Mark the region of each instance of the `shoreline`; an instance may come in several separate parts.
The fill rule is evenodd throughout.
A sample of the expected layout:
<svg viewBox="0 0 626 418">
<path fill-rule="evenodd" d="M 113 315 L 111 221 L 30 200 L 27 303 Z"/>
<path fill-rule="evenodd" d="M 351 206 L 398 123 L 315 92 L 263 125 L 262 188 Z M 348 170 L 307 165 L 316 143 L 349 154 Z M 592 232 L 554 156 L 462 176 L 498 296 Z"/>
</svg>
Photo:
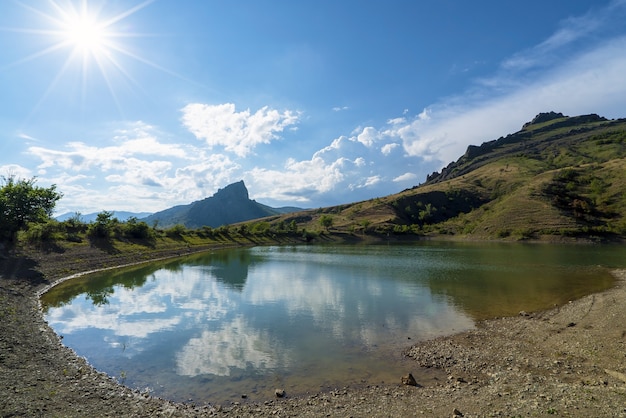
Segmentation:
<svg viewBox="0 0 626 418">
<path fill-rule="evenodd" d="M 452 416 L 455 410 L 466 416 L 534 415 L 607 416 L 626 416 L 626 270 L 613 271 L 617 281 L 612 288 L 549 310 L 513 317 L 480 321 L 473 330 L 416 344 L 404 352 L 415 361 L 415 366 L 443 370 L 448 377 L 444 381 L 422 387 L 402 386 L 399 375 L 397 384 L 373 385 L 360 388 L 343 388 L 296 398 L 270 399 L 261 404 L 242 402 L 229 405 L 184 404 L 156 398 L 118 384 L 114 379 L 94 369 L 67 347 L 45 322 L 40 307 L 39 295 L 61 281 L 97 270 L 120 267 L 112 259 L 106 260 L 94 253 L 85 263 L 97 268 L 61 277 L 60 270 L 63 266 L 41 259 L 33 264 L 5 269 L 0 282 L 0 379 L 0 411 L 2 415 L 51 416 L 210 416 L 217 414 L 239 416 Z M 176 250 L 159 258 L 180 256 Z M 128 260 L 130 265 L 153 260 Z M 47 283 L 46 275 L 53 280 Z"/>
</svg>

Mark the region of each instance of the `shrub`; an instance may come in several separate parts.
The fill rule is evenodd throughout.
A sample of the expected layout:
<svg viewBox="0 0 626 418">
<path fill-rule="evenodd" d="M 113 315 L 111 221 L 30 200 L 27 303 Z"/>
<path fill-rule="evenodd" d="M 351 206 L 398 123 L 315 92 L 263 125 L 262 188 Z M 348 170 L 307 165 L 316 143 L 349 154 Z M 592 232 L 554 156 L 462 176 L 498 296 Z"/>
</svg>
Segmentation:
<svg viewBox="0 0 626 418">
<path fill-rule="evenodd" d="M 258 235 L 263 235 L 268 233 L 270 229 L 270 224 L 267 222 L 257 222 L 252 226 L 251 231 L 253 234 Z"/>
<path fill-rule="evenodd" d="M 62 227 L 56 220 L 49 220 L 48 222 L 42 223 L 29 223 L 23 236 L 26 241 L 32 243 L 37 243 L 57 240 L 63 238 L 61 231 Z"/>
<path fill-rule="evenodd" d="M 214 230 L 209 226 L 202 226 L 198 231 L 197 229 L 197 234 L 199 237 L 208 238 L 213 237 L 214 233 Z"/>
<path fill-rule="evenodd" d="M 333 217 L 329 215 L 322 215 L 319 220 L 321 226 L 328 230 L 332 227 L 333 223 Z"/>
<path fill-rule="evenodd" d="M 181 224 L 177 224 L 165 230 L 166 237 L 167 236 L 171 238 L 179 238 L 186 233 L 187 233 L 187 230 L 185 226 Z"/>
<path fill-rule="evenodd" d="M 108 211 L 103 211 L 98 213 L 95 221 L 89 225 L 87 233 L 90 237 L 97 238 L 110 238 L 114 230 L 114 227 L 119 223 L 118 219 L 113 217 L 113 213 Z"/>
<path fill-rule="evenodd" d="M 138 221 L 137 217 L 130 217 L 126 222 L 123 227 L 123 234 L 129 238 L 140 239 L 150 239 L 154 238 L 154 231 L 147 223 L 143 221 Z"/>
</svg>

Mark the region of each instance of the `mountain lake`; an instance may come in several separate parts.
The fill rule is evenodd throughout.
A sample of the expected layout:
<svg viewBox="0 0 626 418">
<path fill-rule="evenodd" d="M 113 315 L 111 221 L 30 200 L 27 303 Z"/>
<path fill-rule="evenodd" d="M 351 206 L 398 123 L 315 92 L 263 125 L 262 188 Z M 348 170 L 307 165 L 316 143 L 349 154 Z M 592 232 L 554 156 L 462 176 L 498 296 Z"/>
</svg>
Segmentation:
<svg viewBox="0 0 626 418">
<path fill-rule="evenodd" d="M 126 385 L 174 401 L 221 404 L 248 400 L 263 401 L 274 397 L 275 388 L 284 388 L 289 396 L 305 395 L 342 387 L 398 382 L 401 376 L 411 371 L 419 383 L 438 378 L 434 370 L 421 370 L 401 353 L 415 342 L 472 329 L 478 320 L 549 308 L 609 287 L 614 283 L 609 269 L 626 267 L 626 247 L 615 245 L 578 245 L 424 242 L 410 245 L 274 246 L 221 250 L 84 276 L 62 282 L 41 297 L 44 315 L 49 324 L 78 355 L 86 358 L 90 364 Z"/>
</svg>

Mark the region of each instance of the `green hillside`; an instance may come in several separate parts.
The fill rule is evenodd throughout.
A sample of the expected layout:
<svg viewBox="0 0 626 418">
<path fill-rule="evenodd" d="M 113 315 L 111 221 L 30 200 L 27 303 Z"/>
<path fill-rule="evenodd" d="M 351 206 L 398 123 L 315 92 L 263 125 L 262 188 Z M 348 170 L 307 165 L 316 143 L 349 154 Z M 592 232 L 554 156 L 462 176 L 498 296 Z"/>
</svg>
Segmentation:
<svg viewBox="0 0 626 418">
<path fill-rule="evenodd" d="M 424 184 L 397 194 L 366 201 L 315 210 L 309 210 L 264 219 L 275 229 L 290 225 L 301 230 L 350 234 L 356 238 L 368 236 L 433 236 L 450 235 L 467 238 L 488 239 L 543 239 L 582 238 L 605 240 L 624 238 L 626 233 L 626 119 L 608 120 L 596 115 L 570 117 L 551 112 L 539 115 L 517 132 L 477 146 L 470 146 L 463 156 L 442 170 L 429 176 Z"/>
</svg>

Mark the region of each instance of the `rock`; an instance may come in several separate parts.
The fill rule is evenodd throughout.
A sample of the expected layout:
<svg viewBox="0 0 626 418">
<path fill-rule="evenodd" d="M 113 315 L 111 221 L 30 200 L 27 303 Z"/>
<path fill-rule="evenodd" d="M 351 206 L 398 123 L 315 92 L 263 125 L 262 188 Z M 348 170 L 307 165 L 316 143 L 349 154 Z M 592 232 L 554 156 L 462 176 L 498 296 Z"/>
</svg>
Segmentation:
<svg viewBox="0 0 626 418">
<path fill-rule="evenodd" d="M 281 398 L 285 397 L 286 393 L 284 389 L 276 389 L 275 392 L 276 397 Z"/>
<path fill-rule="evenodd" d="M 462 412 L 461 412 L 456 408 L 454 408 L 453 411 L 453 417 L 462 417 L 464 416 Z"/>
<path fill-rule="evenodd" d="M 553 111 L 549 111 L 551 112 L 540 113 L 533 118 L 532 121 L 528 122 L 523 125 L 523 128 L 526 128 L 532 125 L 537 124 L 543 123 L 552 120 L 565 117 L 562 113 L 558 113 Z"/>
<path fill-rule="evenodd" d="M 413 386 L 417 386 L 418 385 L 415 379 L 410 372 L 406 375 L 402 376 L 401 380 L 402 384 L 407 385 Z"/>
</svg>

